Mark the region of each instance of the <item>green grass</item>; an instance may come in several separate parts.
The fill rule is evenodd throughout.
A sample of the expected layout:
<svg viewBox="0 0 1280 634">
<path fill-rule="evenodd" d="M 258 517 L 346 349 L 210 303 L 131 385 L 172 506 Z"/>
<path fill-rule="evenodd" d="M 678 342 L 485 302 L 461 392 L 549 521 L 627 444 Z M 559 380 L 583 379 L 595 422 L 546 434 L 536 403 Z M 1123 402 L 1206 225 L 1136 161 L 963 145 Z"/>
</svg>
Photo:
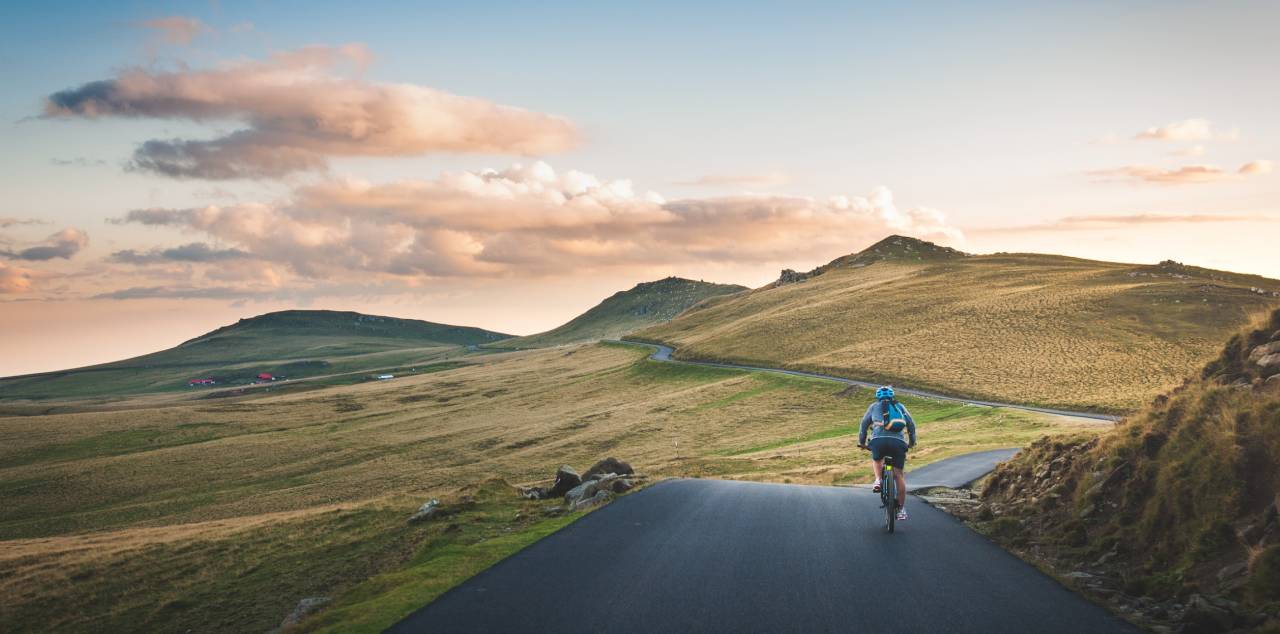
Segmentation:
<svg viewBox="0 0 1280 634">
<path fill-rule="evenodd" d="M 443 518 L 424 530 L 430 535 L 414 556 L 403 567 L 374 576 L 347 591 L 328 609 L 308 622 L 304 630 L 323 632 L 380 632 L 453 587 L 514 553 L 577 520 L 583 512 L 541 519 L 541 510 L 554 503 L 534 503 L 512 500 L 509 488 L 490 484 L 482 489 L 475 505 L 456 517 Z"/>
</svg>

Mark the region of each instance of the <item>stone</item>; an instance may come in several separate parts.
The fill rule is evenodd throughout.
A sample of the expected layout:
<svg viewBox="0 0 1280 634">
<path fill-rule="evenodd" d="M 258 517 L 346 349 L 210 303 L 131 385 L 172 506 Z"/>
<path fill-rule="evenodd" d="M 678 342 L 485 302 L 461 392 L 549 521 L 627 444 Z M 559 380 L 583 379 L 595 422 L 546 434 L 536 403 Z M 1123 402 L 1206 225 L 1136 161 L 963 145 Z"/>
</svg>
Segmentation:
<svg viewBox="0 0 1280 634">
<path fill-rule="evenodd" d="M 421 506 L 407 521 L 411 523 L 414 523 L 428 520 L 435 516 L 439 513 L 439 501 L 434 498 Z"/>
<path fill-rule="evenodd" d="M 571 508 L 577 503 L 585 499 L 592 497 L 596 492 L 597 481 L 592 480 L 583 483 L 575 487 L 569 491 L 564 496 L 567 504 Z"/>
<path fill-rule="evenodd" d="M 330 602 L 332 598 L 326 597 L 311 597 L 300 600 L 294 609 L 282 622 L 279 629 L 286 630 L 299 624 L 308 616 Z"/>
<path fill-rule="evenodd" d="M 613 495 L 610 491 L 601 490 L 596 492 L 593 496 L 582 499 L 572 504 L 570 508 L 574 511 L 578 511 L 602 505 L 606 503 L 612 499 Z"/>
<path fill-rule="evenodd" d="M 1280 353 L 1280 341 L 1272 341 L 1272 342 L 1260 345 L 1255 347 L 1250 351 L 1249 360 L 1265 366 L 1262 362 L 1262 359 L 1275 354 Z"/>
<path fill-rule="evenodd" d="M 612 473 L 619 475 L 630 475 L 635 473 L 631 465 L 625 462 L 620 461 L 613 457 L 609 457 L 596 463 L 582 475 L 581 480 L 585 481 L 596 475 L 600 475 Z"/>
<path fill-rule="evenodd" d="M 1276 368 L 1280 368 L 1280 352 L 1265 355 L 1258 359 L 1256 363 L 1260 367 L 1264 369 Z"/>
<path fill-rule="evenodd" d="M 581 484 L 582 479 L 576 471 L 570 465 L 563 465 L 556 471 L 555 481 L 552 487 L 547 490 L 545 497 L 550 498 L 560 497 L 564 496 L 567 492 Z"/>
<path fill-rule="evenodd" d="M 634 487 L 634 484 L 631 479 L 617 474 L 610 473 L 601 476 L 594 480 L 596 491 L 602 491 L 607 490 L 616 494 L 624 492 Z"/>
</svg>

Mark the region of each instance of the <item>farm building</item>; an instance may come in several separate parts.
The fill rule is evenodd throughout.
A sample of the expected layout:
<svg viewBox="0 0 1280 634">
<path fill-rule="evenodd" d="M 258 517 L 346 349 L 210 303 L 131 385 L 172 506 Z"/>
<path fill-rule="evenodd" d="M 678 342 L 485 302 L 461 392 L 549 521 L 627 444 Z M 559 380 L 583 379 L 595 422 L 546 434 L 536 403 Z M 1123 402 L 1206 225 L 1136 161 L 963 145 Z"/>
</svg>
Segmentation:
<svg viewBox="0 0 1280 634">
<path fill-rule="evenodd" d="M 198 386 L 213 385 L 215 382 L 213 378 L 197 378 L 189 380 L 189 386 Z"/>
<path fill-rule="evenodd" d="M 268 373 L 259 373 L 256 378 L 260 381 L 272 381 L 276 379 L 272 374 Z"/>
</svg>

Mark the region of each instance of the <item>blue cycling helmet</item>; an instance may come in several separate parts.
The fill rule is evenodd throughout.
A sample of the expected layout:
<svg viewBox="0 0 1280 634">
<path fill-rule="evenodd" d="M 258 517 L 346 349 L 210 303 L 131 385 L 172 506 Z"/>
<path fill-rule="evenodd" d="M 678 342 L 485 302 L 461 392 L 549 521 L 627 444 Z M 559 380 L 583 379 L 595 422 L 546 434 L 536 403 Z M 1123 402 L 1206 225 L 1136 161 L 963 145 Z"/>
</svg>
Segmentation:
<svg viewBox="0 0 1280 634">
<path fill-rule="evenodd" d="M 875 395 L 877 399 L 890 399 L 894 398 L 895 393 L 891 386 L 884 386 L 877 389 Z"/>
</svg>

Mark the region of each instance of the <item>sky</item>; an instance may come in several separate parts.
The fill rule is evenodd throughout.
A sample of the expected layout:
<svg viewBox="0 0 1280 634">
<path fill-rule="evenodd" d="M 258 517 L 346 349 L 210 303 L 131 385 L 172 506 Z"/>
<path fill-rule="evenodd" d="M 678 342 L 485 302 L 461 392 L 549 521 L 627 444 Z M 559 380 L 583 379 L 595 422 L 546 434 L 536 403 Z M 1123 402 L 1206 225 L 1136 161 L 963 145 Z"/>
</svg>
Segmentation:
<svg viewBox="0 0 1280 634">
<path fill-rule="evenodd" d="M 530 334 L 559 325 L 618 290 L 668 275 L 760 287 L 786 267 L 804 271 L 896 232 L 978 253 L 1021 250 L 1144 264 L 1166 259 L 1280 279 L 1280 122 L 1277 118 L 1280 5 L 1268 2 L 672 3 L 353 3 L 315 2 L 73 3 L 0 8 L 0 376 L 68 368 L 161 350 L 240 318 L 288 308 L 351 310 Z"/>
</svg>

